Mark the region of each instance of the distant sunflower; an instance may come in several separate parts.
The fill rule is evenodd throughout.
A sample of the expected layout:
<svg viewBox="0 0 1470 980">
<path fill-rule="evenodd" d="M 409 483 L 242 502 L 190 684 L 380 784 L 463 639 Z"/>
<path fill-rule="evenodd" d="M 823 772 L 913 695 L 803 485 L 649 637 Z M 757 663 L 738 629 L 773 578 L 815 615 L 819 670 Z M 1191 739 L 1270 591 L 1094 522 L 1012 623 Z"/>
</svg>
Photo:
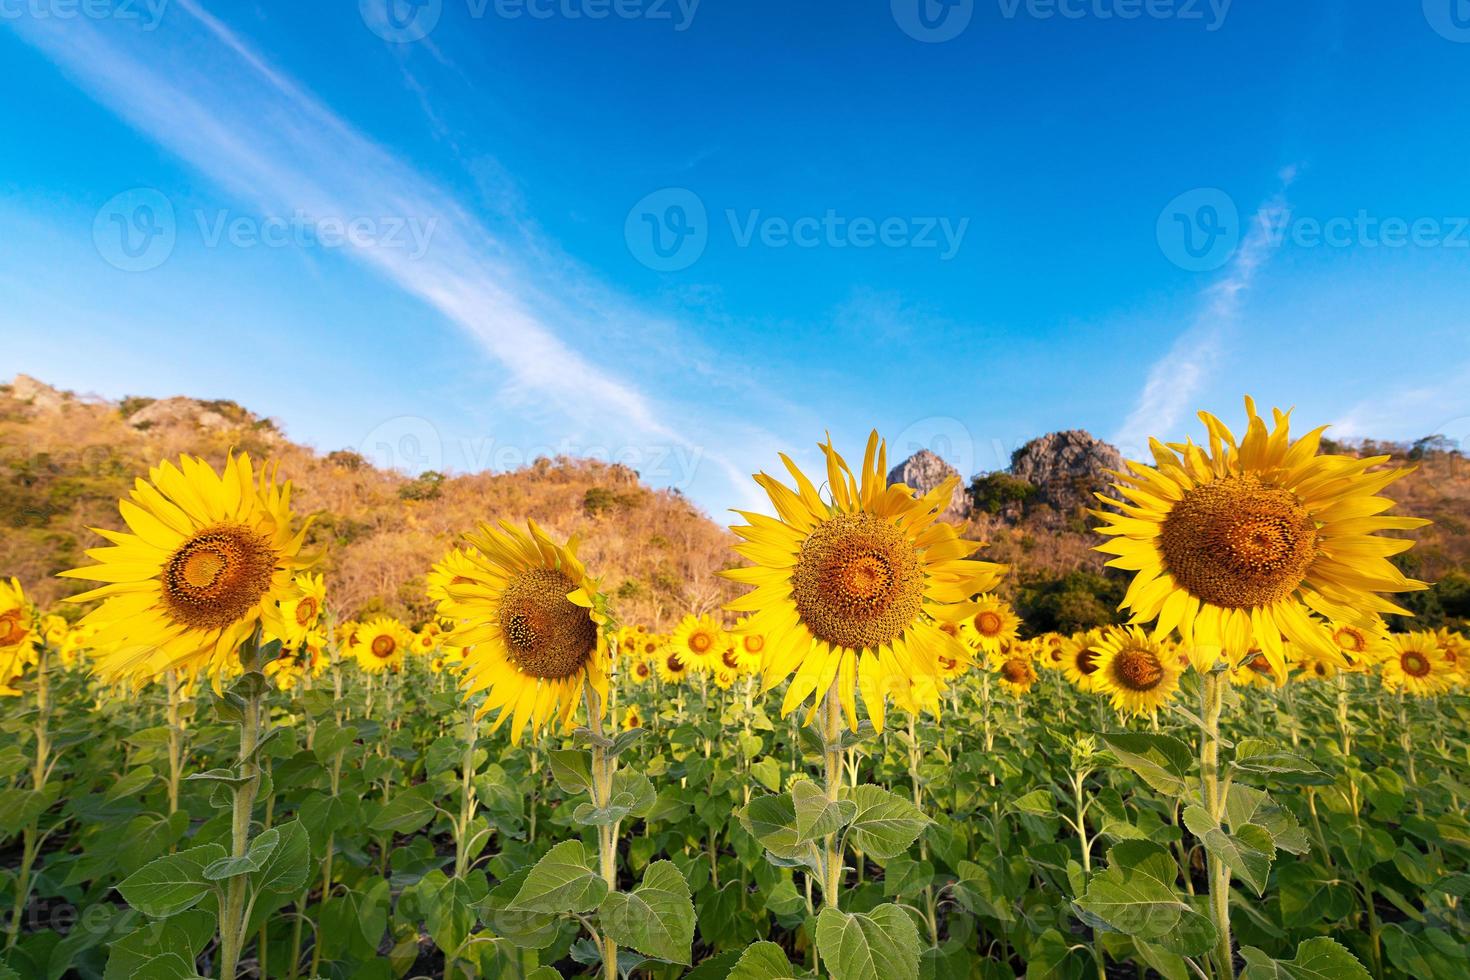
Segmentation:
<svg viewBox="0 0 1470 980">
<path fill-rule="evenodd" d="M 690 667 L 681 655 L 671 647 L 665 647 L 660 653 L 655 663 L 655 669 L 660 680 L 667 684 L 676 684 L 685 680 L 690 672 Z"/>
<path fill-rule="evenodd" d="M 1418 631 L 1394 635 L 1390 639 L 1390 653 L 1381 665 L 1381 677 L 1385 687 L 1420 697 L 1425 697 L 1445 693 L 1453 684 L 1456 672 L 1445 656 L 1433 633 Z"/>
<path fill-rule="evenodd" d="M 642 727 L 642 720 L 636 704 L 628 708 L 625 713 L 621 723 L 622 730 L 629 730 Z"/>
<path fill-rule="evenodd" d="M 355 641 L 351 651 L 356 658 L 360 668 L 369 674 L 400 669 L 412 643 L 412 633 L 396 619 L 380 616 L 362 624 L 356 631 Z"/>
<path fill-rule="evenodd" d="M 1257 647 L 1279 673 L 1285 669 L 1285 638 L 1333 659 L 1338 654 L 1315 624 L 1311 614 L 1367 628 L 1377 613 L 1408 613 L 1380 595 L 1428 587 L 1403 575 L 1386 559 L 1411 547 L 1411 540 L 1379 538 L 1377 531 L 1413 529 L 1429 523 L 1416 518 L 1379 516 L 1394 504 L 1375 494 L 1410 471 L 1400 468 L 1377 469 L 1390 458 L 1318 454 L 1323 427 L 1291 441 L 1288 414 L 1275 411 L 1271 430 L 1247 397 L 1248 428 L 1241 442 L 1214 415 L 1199 413 L 1208 431 L 1209 451 L 1192 443 L 1150 443 L 1156 464 L 1129 463 L 1114 485 L 1123 499 L 1098 498 L 1122 512 L 1093 511 L 1105 523 L 1097 530 L 1113 539 L 1097 549 L 1115 556 L 1107 565 L 1136 572 L 1123 602 L 1135 624 L 1154 623 L 1154 636 L 1163 638 L 1177 627 L 1198 669 L 1207 670 L 1221 659 L 1234 659 Z"/>
<path fill-rule="evenodd" d="M 1048 633 L 1043 636 L 1041 650 L 1037 660 L 1044 667 L 1051 670 L 1062 670 L 1065 666 L 1068 638 L 1056 633 Z"/>
<path fill-rule="evenodd" d="M 994 660 L 999 681 L 1002 687 L 1012 694 L 1021 695 L 1029 692 L 1036 682 L 1038 677 L 1034 662 L 1030 656 L 1024 653 L 1017 647 L 1010 653 L 997 656 Z"/>
<path fill-rule="evenodd" d="M 36 645 L 40 638 L 35 608 L 26 597 L 17 578 L 7 582 L 0 578 L 0 696 L 17 696 L 21 693 L 10 685 L 24 672 L 26 667 L 36 662 Z"/>
<path fill-rule="evenodd" d="M 987 652 L 993 653 L 1016 641 L 1020 622 L 1019 618 L 1007 603 L 995 596 L 987 594 L 977 599 L 975 610 L 968 620 L 978 645 Z"/>
<path fill-rule="evenodd" d="M 669 645 L 691 669 L 702 672 L 719 669 L 721 659 L 729 644 L 729 639 L 723 628 L 709 615 L 695 616 L 691 614 L 685 616 L 669 638 Z"/>
<path fill-rule="evenodd" d="M 264 619 L 267 637 L 280 639 L 286 647 L 297 647 L 309 632 L 316 628 L 325 603 L 326 589 L 322 575 L 305 574 L 296 576 L 293 582 L 290 596 L 281 600 L 278 606 L 267 610 Z"/>
<path fill-rule="evenodd" d="M 824 500 L 811 480 L 784 454 L 780 457 L 795 482 L 795 490 L 763 472 L 754 478 L 771 498 L 777 517 L 739 511 L 749 523 L 732 528 L 742 540 L 735 550 L 754 565 L 724 572 L 725 577 L 756 588 L 725 608 L 750 614 L 751 627 L 767 638 L 764 683 L 767 690 L 794 675 L 782 705 L 783 716 L 810 699 L 817 704 L 834 686 L 848 725 L 856 729 L 858 691 L 875 726 L 882 728 L 887 695 L 901 687 L 912 692 L 926 708 L 938 705 L 938 656 L 964 656 L 960 643 L 940 630 L 935 621 L 957 621 L 975 612 L 971 597 L 996 585 L 1004 566 L 968 559 L 980 545 L 961 539 L 952 526 L 939 521 L 958 480 L 954 477 L 921 496 L 902 484 L 887 484 L 886 445 L 872 432 L 860 472 L 856 476 L 829 442 L 820 447 L 826 459 L 826 485 L 831 500 Z"/>
<path fill-rule="evenodd" d="M 1101 633 L 1095 630 L 1072 635 L 1063 648 L 1062 661 L 1062 670 L 1067 680 L 1081 691 L 1088 692 L 1094 690 L 1094 677 L 1098 668 L 1097 663 L 1098 655 L 1096 647 L 1101 640 Z"/>
<path fill-rule="evenodd" d="M 1339 665 L 1342 670 L 1361 672 L 1387 654 L 1387 646 L 1383 636 L 1386 630 L 1380 619 L 1374 628 L 1367 629 L 1348 623 L 1329 623 L 1331 639 L 1343 662 Z"/>
<path fill-rule="evenodd" d="M 62 576 L 104 582 L 103 586 L 68 599 L 73 602 L 105 601 L 81 621 L 95 627 L 96 671 L 105 683 L 128 681 L 137 687 L 172 670 L 200 670 L 216 681 L 238 666 L 237 651 L 280 601 L 293 597 L 293 576 L 311 563 L 300 554 L 307 524 L 297 527 L 290 505 L 290 484 L 277 485 L 273 468 L 256 475 L 248 456 L 231 454 L 218 474 L 202 459 L 189 456 L 151 468 L 148 480 L 137 480 L 129 498 L 119 501 L 120 514 L 132 533 L 95 529 L 114 545 L 86 552 L 100 564 L 61 572 Z"/>
<path fill-rule="evenodd" d="M 754 673 L 763 668 L 767 644 L 765 635 L 752 629 L 749 617 L 745 617 L 737 622 L 732 632 L 730 645 L 740 673 Z"/>
<path fill-rule="evenodd" d="M 1106 631 L 1096 646 L 1096 669 L 1092 676 L 1092 691 L 1109 696 L 1113 707 L 1121 713 L 1132 715 L 1150 714 L 1166 703 L 1177 690 L 1180 671 L 1178 660 L 1158 642 L 1153 640 L 1138 628 L 1114 628 Z"/>
<path fill-rule="evenodd" d="M 461 574 L 465 581 L 447 585 L 448 596 L 440 605 L 440 615 L 461 623 L 445 642 L 465 650 L 464 683 L 467 695 L 487 691 L 480 713 L 499 710 L 493 727 L 509 722 L 512 742 L 517 744 L 528 722 L 535 732 L 555 718 L 568 727 L 587 684 L 600 696 L 599 708 L 606 707 L 609 681 L 608 645 L 601 632 L 607 616 L 598 609 L 597 585 L 576 555 L 576 538 L 560 546 L 532 521 L 525 532 L 505 521 L 498 530 L 486 525 L 466 539 L 477 551 Z"/>
<path fill-rule="evenodd" d="M 641 658 L 632 661 L 624 673 L 632 683 L 639 685 L 646 683 L 653 675 L 653 670 L 648 661 Z"/>
</svg>

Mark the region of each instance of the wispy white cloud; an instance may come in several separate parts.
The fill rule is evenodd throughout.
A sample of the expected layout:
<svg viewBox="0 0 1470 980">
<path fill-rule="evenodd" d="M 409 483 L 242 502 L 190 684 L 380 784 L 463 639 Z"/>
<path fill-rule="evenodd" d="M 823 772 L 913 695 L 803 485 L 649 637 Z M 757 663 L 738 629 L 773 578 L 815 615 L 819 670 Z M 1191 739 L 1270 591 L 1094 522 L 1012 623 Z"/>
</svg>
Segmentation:
<svg viewBox="0 0 1470 980">
<path fill-rule="evenodd" d="M 1238 317 L 1242 302 L 1274 247 L 1275 235 L 1290 215 L 1287 192 L 1299 173 L 1295 165 L 1280 171 L 1280 189 L 1254 212 L 1248 230 L 1221 277 L 1202 290 L 1197 298 L 1200 308 L 1190 325 L 1174 342 L 1167 353 L 1153 364 L 1131 412 L 1110 440 L 1129 458 L 1138 458 L 1146 452 L 1149 437 L 1171 438 L 1225 353 L 1225 343 Z"/>
<path fill-rule="evenodd" d="M 1369 438 L 1408 440 L 1431 435 L 1444 435 L 1470 451 L 1470 361 L 1459 365 L 1448 373 L 1434 378 L 1425 378 L 1352 405 L 1334 421 L 1331 431 L 1333 438 L 1346 439 Z"/>
<path fill-rule="evenodd" d="M 747 500 L 749 466 L 738 465 L 704 433 L 687 434 L 688 416 L 658 401 L 579 349 L 575 340 L 595 333 L 606 310 L 581 301 L 594 293 L 606 305 L 606 291 L 582 280 L 564 263 L 537 264 L 524 242 L 506 243 L 450 193 L 362 133 L 258 53 L 247 42 L 193 0 L 177 0 L 167 44 L 159 33 L 124 32 L 85 20 L 26 19 L 16 26 L 91 95 L 148 137 L 180 157 L 229 194 L 270 216 L 306 215 L 311 221 L 402 218 L 432 231 L 428 249 L 422 254 L 372 241 L 349 246 L 348 253 L 455 324 L 504 369 L 505 385 L 499 395 L 512 401 L 520 412 L 614 442 L 658 441 L 694 453 L 715 468 L 739 500 Z M 723 427 L 749 430 L 749 420 L 732 420 Z"/>
</svg>

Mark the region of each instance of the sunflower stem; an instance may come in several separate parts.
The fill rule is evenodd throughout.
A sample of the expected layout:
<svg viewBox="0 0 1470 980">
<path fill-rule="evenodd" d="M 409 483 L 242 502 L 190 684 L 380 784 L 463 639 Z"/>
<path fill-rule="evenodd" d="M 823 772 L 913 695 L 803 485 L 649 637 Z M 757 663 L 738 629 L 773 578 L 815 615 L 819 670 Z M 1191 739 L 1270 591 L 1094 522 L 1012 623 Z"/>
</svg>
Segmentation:
<svg viewBox="0 0 1470 980">
<path fill-rule="evenodd" d="M 232 814 L 232 858 L 243 858 L 248 852 L 253 809 L 261 780 L 257 751 L 261 738 L 262 707 L 264 700 L 264 684 L 251 684 L 247 689 L 241 714 L 239 775 L 245 781 L 234 788 Z M 238 965 L 245 941 L 248 922 L 247 898 L 248 876 L 241 874 L 227 879 L 223 913 L 219 922 L 221 944 L 220 980 L 231 980 L 238 974 Z M 241 660 L 247 672 L 257 670 L 259 632 L 242 647 Z"/>
<path fill-rule="evenodd" d="M 1223 707 L 1225 678 L 1222 670 L 1212 670 L 1202 676 L 1201 693 L 1202 701 L 1200 755 L 1203 799 L 1207 810 L 1217 824 L 1223 816 L 1226 803 L 1219 776 L 1219 753 L 1220 743 L 1219 722 Z M 1211 916 L 1217 931 L 1215 955 L 1219 977 L 1234 980 L 1234 970 L 1229 905 L 1230 869 L 1211 851 L 1208 855 L 1208 888 Z"/>
<path fill-rule="evenodd" d="M 589 728 L 594 735 L 592 752 L 593 804 L 599 809 L 607 806 L 611 798 L 613 779 L 617 760 L 606 751 L 599 694 L 587 682 L 583 688 Z M 609 893 L 617 891 L 616 859 L 620 824 L 616 822 L 598 827 L 600 873 L 607 885 Z M 604 935 L 597 939 L 602 950 L 605 980 L 618 980 L 617 946 L 611 938 Z"/>
<path fill-rule="evenodd" d="M 48 665 L 47 648 L 43 642 L 37 649 L 35 692 L 37 709 L 34 731 L 36 744 L 32 775 L 32 791 L 37 792 L 44 790 L 50 770 L 50 736 L 49 725 L 51 706 L 47 669 Z M 21 862 L 15 882 L 15 896 L 5 946 L 7 951 L 15 946 L 19 938 L 21 922 L 28 904 L 32 883 L 32 873 L 43 839 L 39 832 L 39 818 L 35 818 L 23 829 Z"/>
<path fill-rule="evenodd" d="M 829 801 L 835 802 L 839 798 L 842 780 L 842 754 L 840 745 L 841 727 L 841 707 L 838 694 L 838 682 L 834 681 L 824 697 L 821 712 L 821 729 L 824 751 L 824 778 L 826 795 Z M 827 836 L 824 842 L 824 862 L 823 908 L 838 909 L 840 888 L 843 868 L 843 857 L 839 834 L 834 833 Z"/>
</svg>

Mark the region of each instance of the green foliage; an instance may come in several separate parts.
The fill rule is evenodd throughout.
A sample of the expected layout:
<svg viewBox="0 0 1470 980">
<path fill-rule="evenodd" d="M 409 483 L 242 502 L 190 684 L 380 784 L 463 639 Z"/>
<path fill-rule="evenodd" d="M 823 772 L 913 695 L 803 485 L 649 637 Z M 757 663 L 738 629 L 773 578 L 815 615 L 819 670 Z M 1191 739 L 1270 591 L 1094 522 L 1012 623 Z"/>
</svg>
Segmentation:
<svg viewBox="0 0 1470 980">
<path fill-rule="evenodd" d="M 996 472 L 975 477 L 970 484 L 969 492 L 974 508 L 994 516 L 1012 504 L 1023 504 L 1035 495 L 1037 488 L 1028 481 L 1005 472 Z"/>
<path fill-rule="evenodd" d="M 438 499 L 442 494 L 442 486 L 446 478 L 444 474 L 436 471 L 427 470 L 398 488 L 398 497 L 403 500 L 412 501 L 426 501 Z"/>
<path fill-rule="evenodd" d="M 1126 590 L 1126 579 L 1114 573 L 1101 574 L 1075 569 L 1058 577 L 1036 576 L 1022 583 L 1016 597 L 1016 608 L 1024 618 L 1027 630 L 1037 634 L 1044 632 L 1069 633 L 1122 622 L 1118 607 Z"/>
</svg>

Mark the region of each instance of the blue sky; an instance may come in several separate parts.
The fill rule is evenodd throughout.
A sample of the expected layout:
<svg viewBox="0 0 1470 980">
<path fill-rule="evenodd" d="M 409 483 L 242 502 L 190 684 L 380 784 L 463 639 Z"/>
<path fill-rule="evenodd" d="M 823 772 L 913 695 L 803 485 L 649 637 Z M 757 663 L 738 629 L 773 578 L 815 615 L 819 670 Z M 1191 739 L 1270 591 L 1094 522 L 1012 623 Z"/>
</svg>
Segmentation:
<svg viewBox="0 0 1470 980">
<path fill-rule="evenodd" d="M 866 4 L 741 0 L 374 0 L 326 4 L 128 0 L 0 0 L 0 61 L 7 71 L 0 146 L 0 367 L 87 392 L 236 398 L 322 450 L 351 446 L 403 468 L 506 468 L 556 450 L 616 457 L 716 512 L 755 502 L 749 472 L 774 466 L 778 449 L 809 463 L 825 430 L 855 452 L 872 426 L 891 438 L 893 457 L 928 444 L 968 473 L 999 467 L 1028 437 L 1080 426 L 1138 453 L 1146 438 L 1196 435 L 1200 407 L 1238 422 L 1245 392 L 1351 436 L 1470 435 L 1470 3 L 1345 4 L 1186 0 L 904 0 Z"/>
</svg>

